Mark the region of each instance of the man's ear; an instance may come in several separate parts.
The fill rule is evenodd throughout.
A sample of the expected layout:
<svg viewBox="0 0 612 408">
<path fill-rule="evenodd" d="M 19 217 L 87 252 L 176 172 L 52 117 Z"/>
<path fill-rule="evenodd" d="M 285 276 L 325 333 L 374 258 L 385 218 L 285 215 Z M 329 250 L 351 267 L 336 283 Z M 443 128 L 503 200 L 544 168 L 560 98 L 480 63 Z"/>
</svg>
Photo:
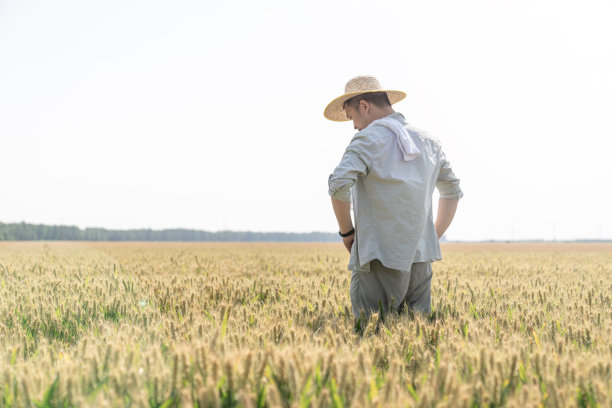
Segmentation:
<svg viewBox="0 0 612 408">
<path fill-rule="evenodd" d="M 364 100 L 361 100 L 360 103 L 360 108 L 362 108 L 363 109 L 365 114 L 367 114 L 369 112 L 370 104 Z"/>
</svg>

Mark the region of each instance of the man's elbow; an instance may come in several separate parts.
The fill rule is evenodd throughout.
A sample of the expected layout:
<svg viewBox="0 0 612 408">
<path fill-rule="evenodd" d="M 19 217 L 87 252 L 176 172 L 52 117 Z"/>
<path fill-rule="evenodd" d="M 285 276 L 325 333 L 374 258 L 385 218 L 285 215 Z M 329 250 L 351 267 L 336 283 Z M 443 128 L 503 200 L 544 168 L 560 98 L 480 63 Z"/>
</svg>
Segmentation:
<svg viewBox="0 0 612 408">
<path fill-rule="evenodd" d="M 336 200 L 344 202 L 350 202 L 350 189 L 340 189 L 342 190 L 333 191 L 330 189 L 327 193 L 331 196 L 332 200 Z"/>
<path fill-rule="evenodd" d="M 458 201 L 463 197 L 463 193 L 460 189 L 459 191 L 453 192 L 445 192 L 440 194 L 440 198 L 443 199 L 450 199 Z"/>
<path fill-rule="evenodd" d="M 328 194 L 334 199 L 341 201 L 348 202 L 350 201 L 350 195 L 351 183 L 348 183 L 341 179 L 334 179 L 330 176 L 328 183 Z"/>
</svg>

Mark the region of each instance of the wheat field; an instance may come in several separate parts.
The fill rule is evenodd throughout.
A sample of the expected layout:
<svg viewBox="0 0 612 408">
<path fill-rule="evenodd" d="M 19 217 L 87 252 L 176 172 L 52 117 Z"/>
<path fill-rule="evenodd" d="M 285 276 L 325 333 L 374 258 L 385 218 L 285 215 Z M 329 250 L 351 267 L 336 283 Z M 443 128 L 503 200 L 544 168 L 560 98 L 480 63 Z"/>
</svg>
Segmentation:
<svg viewBox="0 0 612 408">
<path fill-rule="evenodd" d="M 0 242 L 0 407 L 234 407 L 404 407 L 612 407 L 612 244 L 444 244 L 442 261 L 433 264 L 432 316 L 386 313 L 375 314 L 368 323 L 354 321 L 349 298 L 350 273 L 346 268 L 349 256 L 340 244 L 128 243 Z"/>
</svg>

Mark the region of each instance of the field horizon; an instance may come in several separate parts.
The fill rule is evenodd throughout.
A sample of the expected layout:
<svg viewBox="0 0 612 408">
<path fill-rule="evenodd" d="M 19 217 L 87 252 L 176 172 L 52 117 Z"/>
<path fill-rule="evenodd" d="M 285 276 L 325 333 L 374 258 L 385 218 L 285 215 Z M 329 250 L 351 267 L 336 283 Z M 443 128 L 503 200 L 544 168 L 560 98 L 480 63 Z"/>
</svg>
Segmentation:
<svg viewBox="0 0 612 408">
<path fill-rule="evenodd" d="M 98 227 L 79 227 L 72 225 L 52 225 L 21 222 L 4 223 L 0 221 L 0 241 L 50 241 L 125 242 L 341 242 L 336 232 L 316 231 L 301 232 L 285 231 L 227 230 L 216 230 L 212 231 L 178 227 L 157 229 L 147 228 L 112 229 Z M 471 243 L 612 243 L 612 237 L 607 239 L 595 238 L 584 238 L 567 240 L 515 239 L 448 240 L 444 235 L 440 242 Z"/>
</svg>

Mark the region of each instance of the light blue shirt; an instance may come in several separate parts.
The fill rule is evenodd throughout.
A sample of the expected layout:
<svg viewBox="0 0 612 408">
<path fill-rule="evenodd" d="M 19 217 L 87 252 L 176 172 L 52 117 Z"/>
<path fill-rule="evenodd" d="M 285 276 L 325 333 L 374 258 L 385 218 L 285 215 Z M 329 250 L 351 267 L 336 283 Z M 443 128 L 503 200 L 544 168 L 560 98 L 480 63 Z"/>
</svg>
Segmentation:
<svg viewBox="0 0 612 408">
<path fill-rule="evenodd" d="M 394 133 L 384 125 L 372 124 L 354 135 L 339 164 L 328 178 L 329 195 L 341 201 L 350 201 L 352 196 L 356 232 L 349 265 L 350 269 L 358 268 L 367 270 L 370 260 L 379 259 L 388 269 L 409 270 L 413 262 L 437 261 L 441 259 L 440 247 L 434 225 L 432 199 L 434 187 L 439 190 L 441 198 L 460 199 L 463 195 L 457 179 L 441 148 L 440 142 L 426 133 L 407 124 L 403 115 L 398 112 L 387 116 L 401 122 L 420 151 L 420 155 L 413 160 L 405 161 Z"/>
</svg>

